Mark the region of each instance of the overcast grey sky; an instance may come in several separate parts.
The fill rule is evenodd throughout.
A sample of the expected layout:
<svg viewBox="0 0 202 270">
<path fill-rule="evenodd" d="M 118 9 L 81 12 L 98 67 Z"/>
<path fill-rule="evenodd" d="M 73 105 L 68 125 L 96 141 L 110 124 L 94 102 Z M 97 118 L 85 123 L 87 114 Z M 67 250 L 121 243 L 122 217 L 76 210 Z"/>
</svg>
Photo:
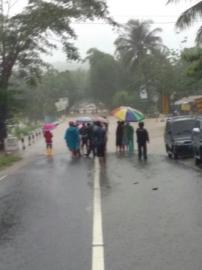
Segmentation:
<svg viewBox="0 0 202 270">
<path fill-rule="evenodd" d="M 167 0 L 157 0 L 153 1 L 145 0 L 126 0 L 122 1 L 116 0 L 108 0 L 109 10 L 115 20 L 121 23 L 125 23 L 130 19 L 151 19 L 155 22 L 154 27 L 160 27 L 163 29 L 162 36 L 164 43 L 170 48 L 179 49 L 185 46 L 193 46 L 196 31 L 200 23 L 196 23 L 193 27 L 189 28 L 185 31 L 178 33 L 175 28 L 175 22 L 178 16 L 188 7 L 195 2 L 200 2 L 198 1 L 182 1 L 177 4 L 172 4 L 166 5 Z M 114 52 L 114 47 L 113 43 L 117 36 L 117 32 L 113 31 L 110 25 L 95 23 L 74 24 L 74 28 L 78 36 L 78 38 L 75 43 L 80 50 L 82 56 L 85 57 L 86 51 L 90 48 L 95 47 L 105 52 L 112 53 Z M 47 59 L 50 61 L 63 61 L 64 57 L 63 53 L 58 51 L 59 52 L 54 52 L 54 56 Z M 187 37 L 187 43 L 181 43 L 185 36 Z"/>
<path fill-rule="evenodd" d="M 199 0 L 194 0 L 180 1 L 180 3 L 166 5 L 167 0 L 156 0 L 152 1 L 146 0 L 126 0 L 122 1 L 118 0 L 106 0 L 109 6 L 109 10 L 113 18 L 120 23 L 124 23 L 131 19 L 151 19 L 155 22 L 154 27 L 160 27 L 163 29 L 162 36 L 164 43 L 170 48 L 180 49 L 184 46 L 193 46 L 195 36 L 199 23 L 197 23 L 192 27 L 185 31 L 183 31 L 177 34 L 175 27 L 175 22 L 177 18 L 186 8 L 195 3 L 199 2 Z M 112 53 L 114 52 L 114 41 L 118 36 L 117 32 L 113 31 L 112 27 L 106 24 L 93 22 L 94 23 L 77 23 L 73 25 L 78 37 L 75 43 L 79 49 L 82 57 L 85 57 L 86 51 L 90 48 L 95 47 L 105 52 Z M 64 61 L 65 57 L 61 50 L 53 51 L 53 56 L 45 58 L 51 62 L 59 61 Z M 26 0 L 19 0 L 18 8 L 26 2 Z M 187 37 L 187 43 L 181 43 L 185 36 Z"/>
</svg>

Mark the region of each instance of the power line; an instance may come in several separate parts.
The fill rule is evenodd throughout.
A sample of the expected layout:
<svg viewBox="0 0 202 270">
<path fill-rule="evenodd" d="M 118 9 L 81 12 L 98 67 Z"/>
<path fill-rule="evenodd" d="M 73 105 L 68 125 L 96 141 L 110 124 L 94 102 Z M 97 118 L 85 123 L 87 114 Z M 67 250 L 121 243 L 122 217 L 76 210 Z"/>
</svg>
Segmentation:
<svg viewBox="0 0 202 270">
<path fill-rule="evenodd" d="M 174 18 L 179 17 L 179 13 L 178 15 L 168 15 L 152 14 L 146 14 L 148 15 L 144 14 L 112 14 L 112 16 L 117 17 L 135 17 L 133 16 L 140 17 L 152 17 L 167 18 Z"/>
<path fill-rule="evenodd" d="M 110 23 L 106 22 L 74 22 L 70 24 L 77 25 L 111 25 Z M 171 21 L 169 22 L 153 22 L 153 24 L 174 24 L 177 22 L 175 21 L 171 22 Z M 126 24 L 124 23 L 119 23 L 122 24 Z"/>
<path fill-rule="evenodd" d="M 70 24 L 77 25 L 111 25 L 110 23 L 106 22 L 73 22 Z M 153 24 L 176 24 L 176 21 L 167 21 L 163 22 L 153 21 Z M 193 23 L 202 23 L 202 21 L 193 21 Z M 123 25 L 124 24 L 126 23 L 119 23 Z"/>
</svg>

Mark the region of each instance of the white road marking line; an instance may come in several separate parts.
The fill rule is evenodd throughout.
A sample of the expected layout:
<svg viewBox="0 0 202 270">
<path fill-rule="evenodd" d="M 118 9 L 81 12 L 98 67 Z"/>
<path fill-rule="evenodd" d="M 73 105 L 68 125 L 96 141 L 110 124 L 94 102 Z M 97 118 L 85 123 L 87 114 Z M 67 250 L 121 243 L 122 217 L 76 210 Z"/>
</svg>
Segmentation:
<svg viewBox="0 0 202 270">
<path fill-rule="evenodd" d="M 5 175 L 1 177 L 0 176 L 0 181 L 2 181 L 9 175 Z"/>
<path fill-rule="evenodd" d="M 94 191 L 93 212 L 93 230 L 92 251 L 92 270 L 103 270 L 105 269 L 104 260 L 104 251 L 103 234 L 102 221 L 101 200 L 100 178 L 100 166 L 99 162 L 97 158 L 95 158 L 94 169 Z"/>
</svg>

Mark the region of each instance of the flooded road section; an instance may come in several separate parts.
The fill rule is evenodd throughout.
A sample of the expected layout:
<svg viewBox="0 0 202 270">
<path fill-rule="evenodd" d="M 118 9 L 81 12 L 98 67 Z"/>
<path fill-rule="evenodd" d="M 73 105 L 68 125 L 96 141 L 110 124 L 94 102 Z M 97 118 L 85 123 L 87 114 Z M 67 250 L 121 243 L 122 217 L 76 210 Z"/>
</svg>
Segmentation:
<svg viewBox="0 0 202 270">
<path fill-rule="evenodd" d="M 121 270 L 180 270 L 201 269 L 202 261 L 201 251 L 202 241 L 202 213 L 201 209 L 202 197 L 202 178 L 201 172 L 188 168 L 180 163 L 170 160 L 161 154 L 149 155 L 148 162 L 138 161 L 136 156 L 130 157 L 113 154 L 108 155 L 105 167 L 101 166 L 92 159 L 83 158 L 72 161 L 67 154 L 58 154 L 49 160 L 43 155 L 0 182 L 0 270 Z"/>
</svg>

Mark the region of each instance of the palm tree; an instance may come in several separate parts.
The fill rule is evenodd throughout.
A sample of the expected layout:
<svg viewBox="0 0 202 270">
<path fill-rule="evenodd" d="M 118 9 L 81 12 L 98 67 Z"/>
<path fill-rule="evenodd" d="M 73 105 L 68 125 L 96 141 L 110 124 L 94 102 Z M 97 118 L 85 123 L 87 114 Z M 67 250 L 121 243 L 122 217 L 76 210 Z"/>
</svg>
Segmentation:
<svg viewBox="0 0 202 270">
<path fill-rule="evenodd" d="M 129 64 L 130 68 L 133 69 L 137 66 L 140 61 L 144 56 L 153 54 L 157 50 L 163 47 L 162 43 L 162 39 L 158 35 L 158 33 L 161 32 L 161 28 L 157 28 L 150 30 L 153 21 L 144 21 L 140 22 L 139 20 L 130 20 L 123 28 L 123 32 L 115 42 L 116 49 L 116 53 L 122 58 L 125 63 Z"/>
<path fill-rule="evenodd" d="M 199 17 L 202 17 L 202 1 L 197 1 L 199 2 L 195 4 L 183 12 L 178 19 L 176 23 L 176 26 L 180 29 L 182 30 L 187 27 L 192 25 Z M 198 45 L 202 43 L 202 25 L 198 30 L 196 38 L 196 42 Z M 181 1 L 179 0 L 168 0 L 168 4 L 174 2 Z"/>
</svg>

